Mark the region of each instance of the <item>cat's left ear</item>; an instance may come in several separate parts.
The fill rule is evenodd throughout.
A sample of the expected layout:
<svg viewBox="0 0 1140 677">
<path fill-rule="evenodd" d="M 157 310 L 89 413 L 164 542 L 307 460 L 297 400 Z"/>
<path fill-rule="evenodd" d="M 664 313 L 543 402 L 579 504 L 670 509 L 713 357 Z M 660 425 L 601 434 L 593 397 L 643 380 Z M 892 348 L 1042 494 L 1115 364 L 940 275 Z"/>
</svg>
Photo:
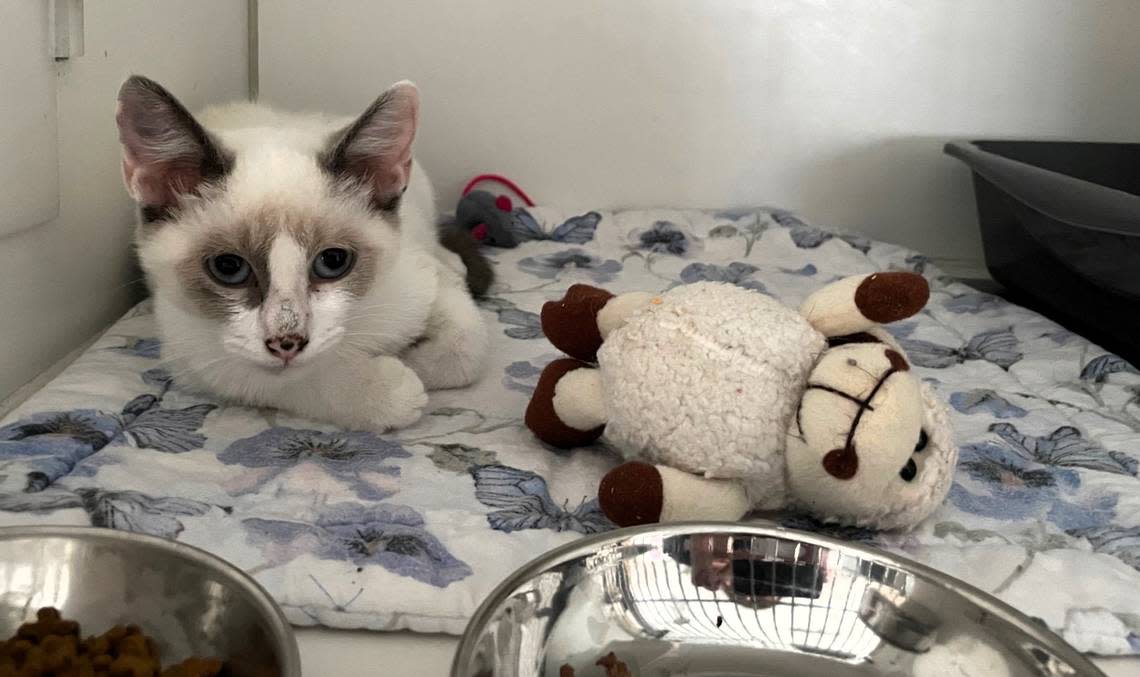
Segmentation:
<svg viewBox="0 0 1140 677">
<path fill-rule="evenodd" d="M 350 126 L 335 136 L 324 159 L 327 169 L 336 175 L 351 177 L 362 182 L 371 189 L 374 205 L 385 210 L 395 209 L 409 181 L 412 164 L 412 145 L 418 124 L 419 94 L 415 84 L 403 80 L 389 88 Z"/>
<path fill-rule="evenodd" d="M 204 182 L 221 180 L 232 165 L 231 155 L 216 142 L 176 98 L 156 82 L 137 75 L 129 78 L 120 88 L 116 118 L 123 151 L 122 167 L 124 180 L 129 193 L 143 208 L 144 212 L 163 212 L 176 206 L 183 195 L 195 193 Z"/>
</svg>

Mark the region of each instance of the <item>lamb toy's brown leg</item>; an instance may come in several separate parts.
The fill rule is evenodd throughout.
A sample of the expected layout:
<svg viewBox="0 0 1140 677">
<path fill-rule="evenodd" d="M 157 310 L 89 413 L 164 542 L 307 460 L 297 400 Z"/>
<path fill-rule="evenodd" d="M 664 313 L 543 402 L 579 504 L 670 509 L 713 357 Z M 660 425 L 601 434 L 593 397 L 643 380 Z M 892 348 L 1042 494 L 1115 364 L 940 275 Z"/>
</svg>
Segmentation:
<svg viewBox="0 0 1140 677">
<path fill-rule="evenodd" d="M 550 363 L 543 371 L 525 414 L 524 423 L 542 441 L 559 448 L 571 448 L 589 445 L 602 435 L 606 421 L 601 382 L 598 370 L 579 360 L 564 358 Z"/>
<path fill-rule="evenodd" d="M 709 479 L 665 466 L 657 466 L 638 461 L 632 461 L 616 467 L 604 476 L 599 486 L 598 498 L 600 506 L 610 521 L 619 526 L 631 526 L 650 523 L 689 520 L 739 520 L 750 510 L 750 503 L 742 484 L 732 480 L 719 480 Z"/>
</svg>

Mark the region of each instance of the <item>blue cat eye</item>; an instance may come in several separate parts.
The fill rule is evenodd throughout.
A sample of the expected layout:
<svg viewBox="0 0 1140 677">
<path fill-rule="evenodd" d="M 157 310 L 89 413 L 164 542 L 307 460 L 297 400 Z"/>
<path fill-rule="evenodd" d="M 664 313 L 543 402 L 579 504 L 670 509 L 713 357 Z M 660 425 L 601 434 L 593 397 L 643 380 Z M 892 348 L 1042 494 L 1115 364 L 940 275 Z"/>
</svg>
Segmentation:
<svg viewBox="0 0 1140 677">
<path fill-rule="evenodd" d="M 341 248 L 329 248 L 320 252 L 314 260 L 312 267 L 313 274 L 317 277 L 324 280 L 333 280 L 341 278 L 349 272 L 354 262 L 353 253 L 349 250 Z"/>
<path fill-rule="evenodd" d="M 235 254 L 226 253 L 207 258 L 207 270 L 214 279 L 221 284 L 228 286 L 240 286 L 249 280 L 252 272 L 251 267 L 245 259 Z"/>
</svg>

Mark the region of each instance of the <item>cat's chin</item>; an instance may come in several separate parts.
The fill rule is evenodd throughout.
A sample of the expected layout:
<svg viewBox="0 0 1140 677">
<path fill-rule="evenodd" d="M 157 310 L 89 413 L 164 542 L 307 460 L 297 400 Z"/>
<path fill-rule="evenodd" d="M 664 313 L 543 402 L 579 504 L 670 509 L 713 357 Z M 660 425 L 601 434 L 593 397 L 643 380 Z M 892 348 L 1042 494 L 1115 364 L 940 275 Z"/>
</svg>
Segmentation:
<svg viewBox="0 0 1140 677">
<path fill-rule="evenodd" d="M 299 369 L 303 368 L 304 365 L 276 363 L 278 364 L 265 364 L 259 363 L 257 366 L 262 372 L 270 374 L 290 373 L 294 373 Z"/>
<path fill-rule="evenodd" d="M 230 353 L 235 360 L 229 363 L 235 367 L 239 365 L 249 373 L 263 374 L 268 375 L 298 373 L 311 363 L 311 359 L 295 359 L 287 363 L 277 360 L 261 359 L 256 356 L 252 356 L 245 352 L 234 351 Z"/>
<path fill-rule="evenodd" d="M 268 374 L 294 374 L 299 373 L 304 370 L 311 364 L 311 360 L 293 360 L 288 363 L 284 363 L 279 361 L 275 363 L 259 362 L 254 363 L 257 368 L 263 373 Z"/>
</svg>

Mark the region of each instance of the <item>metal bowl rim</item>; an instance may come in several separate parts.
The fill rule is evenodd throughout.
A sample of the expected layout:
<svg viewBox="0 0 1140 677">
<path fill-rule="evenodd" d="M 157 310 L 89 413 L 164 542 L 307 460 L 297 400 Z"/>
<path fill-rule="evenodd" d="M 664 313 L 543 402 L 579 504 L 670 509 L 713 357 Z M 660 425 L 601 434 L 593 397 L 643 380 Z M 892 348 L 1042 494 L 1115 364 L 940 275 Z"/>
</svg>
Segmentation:
<svg viewBox="0 0 1140 677">
<path fill-rule="evenodd" d="M 1051 630 L 995 597 L 967 583 L 911 559 L 863 545 L 784 527 L 771 523 L 742 523 L 715 521 L 689 521 L 666 524 L 655 524 L 624 528 L 585 536 L 553 549 L 529 561 L 499 583 L 477 609 L 466 626 L 452 663 L 451 677 L 462 677 L 461 669 L 469 664 L 476 648 L 481 630 L 487 626 L 496 610 L 514 590 L 543 572 L 567 561 L 591 554 L 605 544 L 651 534 L 670 537 L 707 533 L 725 533 L 790 539 L 838 550 L 912 573 L 943 590 L 963 598 L 972 604 L 1009 622 L 1019 631 L 1040 643 L 1082 674 L 1091 677 L 1104 677 L 1104 673 L 1079 652 Z"/>
<path fill-rule="evenodd" d="M 72 526 L 46 526 L 0 526 L 0 541 L 24 538 L 62 538 L 132 544 L 161 550 L 204 567 L 231 581 L 247 594 L 263 619 L 268 623 L 273 641 L 281 651 L 281 677 L 301 677 L 301 666 L 298 646 L 292 628 L 282 610 L 264 588 L 244 571 L 223 559 L 200 548 L 181 542 L 140 533 L 94 527 Z"/>
</svg>

